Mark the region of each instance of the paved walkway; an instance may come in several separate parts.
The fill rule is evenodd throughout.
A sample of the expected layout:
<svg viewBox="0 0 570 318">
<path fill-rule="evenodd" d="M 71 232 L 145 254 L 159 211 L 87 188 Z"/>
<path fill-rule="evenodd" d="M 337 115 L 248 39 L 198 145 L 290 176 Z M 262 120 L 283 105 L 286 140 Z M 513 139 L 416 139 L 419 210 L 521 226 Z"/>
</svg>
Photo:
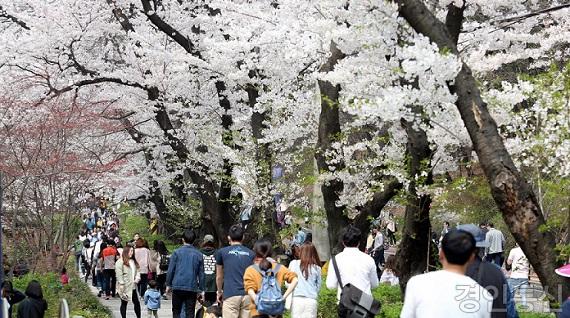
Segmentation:
<svg viewBox="0 0 570 318">
<path fill-rule="evenodd" d="M 121 318 L 120 311 L 120 306 L 121 302 L 118 297 L 107 300 L 106 301 L 104 297 L 98 298 L 102 304 L 111 310 L 113 318 Z M 172 303 L 170 299 L 168 300 L 161 300 L 161 307 L 158 312 L 158 318 L 172 318 Z M 127 318 L 134 318 L 136 317 L 132 303 L 133 302 L 129 302 L 127 309 Z M 147 318 L 147 313 L 146 308 L 143 301 L 141 299 L 141 318 Z M 98 289 L 90 285 L 91 292 L 97 296 Z"/>
</svg>

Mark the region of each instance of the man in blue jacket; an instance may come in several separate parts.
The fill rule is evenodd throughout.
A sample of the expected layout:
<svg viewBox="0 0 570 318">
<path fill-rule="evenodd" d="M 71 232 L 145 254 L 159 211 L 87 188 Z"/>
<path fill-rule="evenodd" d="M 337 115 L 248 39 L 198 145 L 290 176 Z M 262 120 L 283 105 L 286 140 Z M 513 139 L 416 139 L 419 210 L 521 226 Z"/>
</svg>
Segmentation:
<svg viewBox="0 0 570 318">
<path fill-rule="evenodd" d="M 194 311 L 198 295 L 203 296 L 205 275 L 204 277 L 203 257 L 201 252 L 191 245 L 195 242 L 196 234 L 192 229 L 188 229 L 184 231 L 182 236 L 183 246 L 175 250 L 171 255 L 166 282 L 167 289 L 167 293 L 172 291 L 172 306 L 173 318 L 179 318 L 181 314 L 182 306 L 185 306 L 186 317 L 190 318 L 194 318 Z"/>
</svg>

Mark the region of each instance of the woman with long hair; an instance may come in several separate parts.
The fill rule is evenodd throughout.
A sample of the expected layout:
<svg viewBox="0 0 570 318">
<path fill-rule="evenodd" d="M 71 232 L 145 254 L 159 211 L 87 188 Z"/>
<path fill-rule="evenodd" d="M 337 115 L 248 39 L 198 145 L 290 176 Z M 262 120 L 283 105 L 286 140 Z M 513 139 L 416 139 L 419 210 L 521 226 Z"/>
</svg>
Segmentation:
<svg viewBox="0 0 570 318">
<path fill-rule="evenodd" d="M 137 262 L 134 258 L 134 252 L 133 248 L 129 246 L 125 246 L 121 256 L 115 265 L 115 269 L 118 287 L 116 288 L 121 299 L 120 313 L 122 318 L 126 318 L 127 303 L 132 300 L 134 306 L 134 310 L 137 318 L 141 318 L 141 310 L 139 298 L 136 287 L 138 282 L 140 281 L 140 277 L 139 266 Z"/>
<path fill-rule="evenodd" d="M 156 274 L 157 287 L 164 299 L 165 297 L 166 284 L 166 280 L 168 265 L 168 261 L 169 253 L 164 242 L 161 240 L 156 240 L 153 245 L 153 249 L 158 255 L 158 265 L 156 270 Z"/>
<path fill-rule="evenodd" d="M 394 255 L 390 255 L 387 260 L 385 264 L 385 267 L 380 279 L 379 283 L 383 284 L 387 284 L 393 286 L 399 285 L 399 273 L 396 266 L 396 258 Z"/>
<path fill-rule="evenodd" d="M 297 275 L 299 282 L 293 293 L 291 305 L 291 318 L 317 318 L 317 300 L 321 284 L 321 262 L 315 247 L 311 242 L 307 242 L 298 247 L 299 251 L 299 259 L 292 261 L 289 265 L 289 269 Z"/>
<path fill-rule="evenodd" d="M 251 299 L 250 309 L 251 317 L 254 318 L 269 318 L 269 316 L 260 314 L 256 309 L 257 294 L 261 290 L 262 280 L 263 279 L 262 275 L 257 268 L 262 272 L 266 272 L 271 269 L 275 269 L 278 264 L 271 259 L 273 251 L 272 248 L 272 243 L 267 240 L 263 239 L 256 242 L 253 249 L 256 255 L 254 261 L 254 265 L 249 266 L 244 273 L 244 288 Z M 281 287 L 285 281 L 290 285 L 283 296 L 283 299 L 287 298 L 293 291 L 297 285 L 298 281 L 297 276 L 294 272 L 290 271 L 287 267 L 279 265 L 279 268 L 276 274 L 276 280 Z"/>
<path fill-rule="evenodd" d="M 148 247 L 147 249 L 148 244 L 145 239 L 139 238 L 135 242 L 135 246 L 134 253 L 135 259 L 139 265 L 140 277 L 141 277 L 139 282 L 137 285 L 137 289 L 140 295 L 144 295 L 146 291 L 148 282 L 149 281 L 148 277 L 150 272 L 150 265 L 151 262 L 150 257 L 150 251 Z"/>
</svg>

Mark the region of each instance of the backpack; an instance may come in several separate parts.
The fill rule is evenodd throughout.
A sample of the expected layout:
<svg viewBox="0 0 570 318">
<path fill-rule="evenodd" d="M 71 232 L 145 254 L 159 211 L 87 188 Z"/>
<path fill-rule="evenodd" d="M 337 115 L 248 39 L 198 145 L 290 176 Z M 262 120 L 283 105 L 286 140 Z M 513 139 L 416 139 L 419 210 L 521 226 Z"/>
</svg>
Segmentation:
<svg viewBox="0 0 570 318">
<path fill-rule="evenodd" d="M 259 265 L 253 265 L 253 268 L 262 275 L 262 279 L 261 288 L 257 295 L 256 309 L 260 314 L 273 316 L 276 315 L 282 315 L 285 310 L 285 302 L 281 293 L 281 288 L 276 278 L 276 275 L 279 271 L 281 265 L 277 264 L 274 269 L 269 269 L 264 272 L 260 269 Z"/>
<path fill-rule="evenodd" d="M 159 266 L 160 270 L 165 271 L 167 271 L 170 263 L 170 255 L 161 255 Z"/>
</svg>

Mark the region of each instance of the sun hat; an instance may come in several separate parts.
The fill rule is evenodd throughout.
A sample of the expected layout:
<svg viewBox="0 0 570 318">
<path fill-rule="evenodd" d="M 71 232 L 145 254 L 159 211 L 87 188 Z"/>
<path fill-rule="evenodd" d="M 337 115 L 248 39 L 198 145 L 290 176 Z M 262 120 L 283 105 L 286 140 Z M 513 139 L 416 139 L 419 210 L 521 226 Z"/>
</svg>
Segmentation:
<svg viewBox="0 0 570 318">
<path fill-rule="evenodd" d="M 470 233 L 475 239 L 476 243 L 476 247 L 488 247 L 489 245 L 486 239 L 485 233 L 477 226 L 474 224 L 462 224 L 464 225 L 459 225 L 455 228 L 458 230 L 464 231 Z"/>
<path fill-rule="evenodd" d="M 557 274 L 561 276 L 570 278 L 570 264 L 567 264 L 555 270 L 556 274 Z"/>
</svg>

